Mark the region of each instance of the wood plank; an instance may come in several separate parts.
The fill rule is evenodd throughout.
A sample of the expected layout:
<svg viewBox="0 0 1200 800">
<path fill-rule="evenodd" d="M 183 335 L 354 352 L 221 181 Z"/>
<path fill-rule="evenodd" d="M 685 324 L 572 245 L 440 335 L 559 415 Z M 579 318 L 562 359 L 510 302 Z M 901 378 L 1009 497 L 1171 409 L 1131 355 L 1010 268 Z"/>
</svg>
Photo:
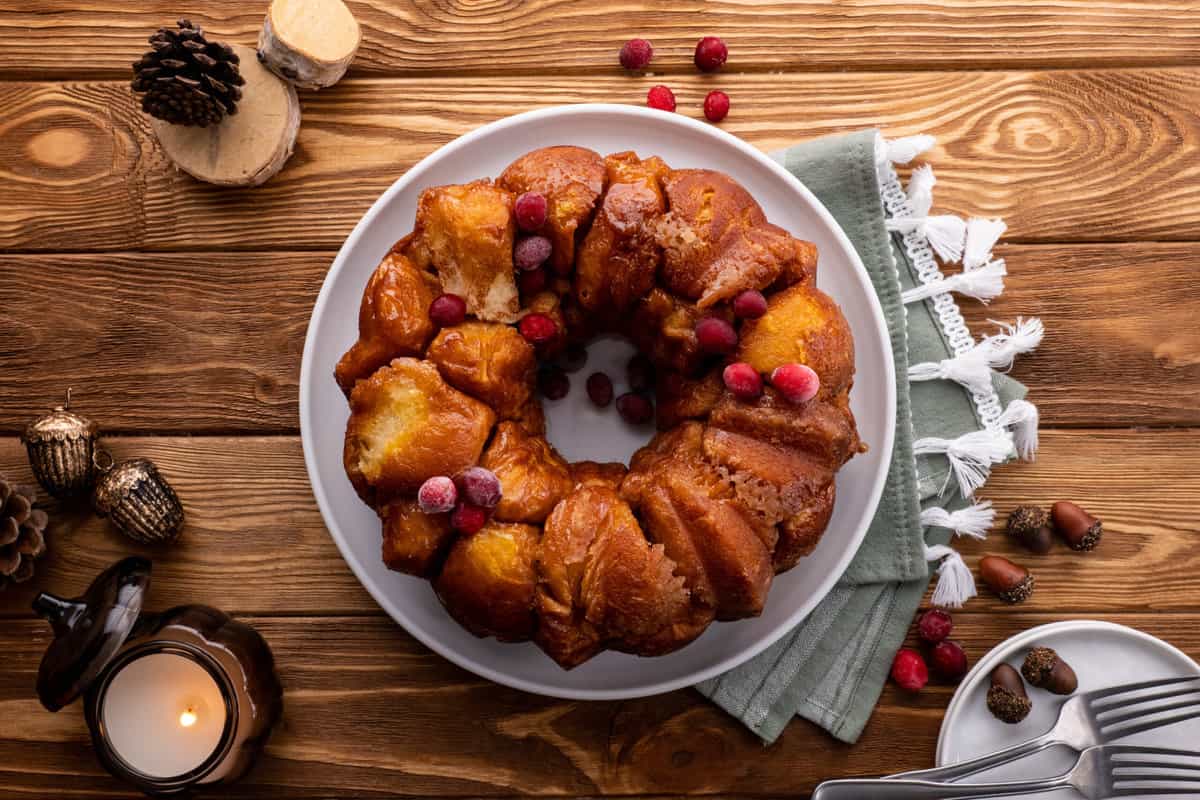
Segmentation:
<svg viewBox="0 0 1200 800">
<path fill-rule="evenodd" d="M 309 311 L 334 252 L 265 253 L 217 253 L 9 255 L 0 274 L 0 307 L 18 310 L 0 317 L 0 374 L 22 375 L 22 380 L 0 383 L 0 431 L 14 434 L 58 401 L 68 384 L 75 387 L 75 403 L 114 433 L 227 432 L 297 432 L 299 363 Z M 1037 314 L 1045 319 L 1050 332 L 1038 353 L 1020 359 L 1013 374 L 1028 384 L 1048 426 L 1109 427 L 1200 423 L 1200 340 L 1191 319 L 1200 304 L 1200 287 L 1194 279 L 1194 246 L 1144 243 L 1115 246 L 1062 245 L 1002 247 L 1011 272 L 1006 294 L 989 306 L 967 301 L 962 305 L 977 333 L 992 329 L 987 320 Z"/>
<path fill-rule="evenodd" d="M 155 559 L 155 600 L 164 606 L 199 601 L 244 613 L 375 614 L 379 610 L 338 555 L 311 497 L 298 437 L 129 437 L 110 440 L 109 445 L 117 457 L 140 455 L 154 459 L 177 489 L 189 516 L 188 526 L 176 545 L 159 549 L 136 546 L 84 511 L 53 511 L 49 554 L 39 562 L 35 579 L 0 594 L 0 617 L 23 614 L 39 589 L 68 595 L 81 590 L 102 568 L 128 553 L 141 553 Z M 1015 505 L 1072 498 L 1105 521 L 1106 540 L 1094 553 L 1080 554 L 1061 548 L 1044 557 L 1022 556 L 1038 576 L 1039 589 L 1021 610 L 1059 612 L 1200 610 L 1200 547 L 1200 429 L 1156 431 L 1045 430 L 1038 462 L 999 467 L 980 496 L 994 501 L 1002 519 Z M 23 449 L 14 438 L 0 439 L 0 471 L 19 481 L 32 481 Z M 1015 552 L 998 527 L 989 542 L 964 545 L 969 564 L 983 551 Z M 971 608 L 996 608 L 998 602 L 982 597 Z"/>
<path fill-rule="evenodd" d="M 849 748 L 804 721 L 794 721 L 775 744 L 766 748 L 734 720 L 691 690 L 623 702 L 568 702 L 539 697 L 493 685 L 456 668 L 426 650 L 385 619 L 374 618 L 249 617 L 273 647 L 285 689 L 284 720 L 269 742 L 265 758 L 244 782 L 221 792 L 223 797 L 338 797 L 473 796 L 674 795 L 805 796 L 821 778 L 875 774 L 931 766 L 938 727 L 954 687 L 934 683 L 917 697 L 886 687 L 880 706 L 858 745 Z M 39 620 L 12 620 L 0 629 L 0 652 L 5 652 L 5 669 L 0 674 L 0 783 L 11 796 L 127 797 L 116 782 L 102 773 L 92 757 L 79 703 L 55 715 L 43 711 L 32 694 L 37 665 L 48 639 L 48 629 Z M 1006 637 L 1061 616 L 1010 612 L 958 615 L 955 635 L 973 662 Z M 1164 637 L 1193 656 L 1200 656 L 1200 614 L 1121 614 L 1100 616 Z"/>
<path fill-rule="evenodd" d="M 358 76 L 433 73 L 618 74 L 616 52 L 627 35 L 650 37 L 656 47 L 655 72 L 690 70 L 693 45 L 702 35 L 720 34 L 731 47 L 730 69 L 810 70 L 1155 65 L 1200 63 L 1200 7 L 1192 0 L 1076 0 L 1023 3 L 1019 8 L 994 0 L 945 0 L 936 4 L 897 4 L 883 0 L 856 0 L 833 5 L 817 0 L 739 2 L 625 3 L 618 8 L 581 0 L 540 0 L 483 7 L 398 0 L 383 3 L 352 0 L 349 4 L 363 26 L 364 40 L 350 74 Z M 0 11 L 0 78 L 124 78 L 150 32 L 178 17 L 179 7 L 157 0 L 130 5 L 106 0 L 83 7 L 65 0 L 51 0 Z M 203 4 L 186 12 L 216 36 L 249 45 L 256 41 L 263 15 L 259 6 Z"/>
<path fill-rule="evenodd" d="M 410 166 L 453 137 L 511 113 L 563 103 L 606 101 L 641 103 L 653 78 L 589 77 L 488 78 L 476 77 L 355 80 L 304 99 L 304 122 L 293 161 L 265 186 L 252 190 L 218 189 L 171 170 L 124 83 L 0 83 L 0 191 L 7 201 L 0 211 L 0 250 L 336 249 L 372 201 Z M 1105 71 L 724 75 L 718 79 L 733 97 L 734 109 L 724 128 L 769 151 L 808 137 L 878 125 L 894 136 L 923 131 L 939 135 L 942 145 L 932 156 L 940 177 L 936 206 L 943 211 L 1007 217 L 1013 241 L 1200 240 L 1200 71 L 1185 69 Z M 693 115 L 713 80 L 696 74 L 673 78 L 683 112 Z"/>
</svg>

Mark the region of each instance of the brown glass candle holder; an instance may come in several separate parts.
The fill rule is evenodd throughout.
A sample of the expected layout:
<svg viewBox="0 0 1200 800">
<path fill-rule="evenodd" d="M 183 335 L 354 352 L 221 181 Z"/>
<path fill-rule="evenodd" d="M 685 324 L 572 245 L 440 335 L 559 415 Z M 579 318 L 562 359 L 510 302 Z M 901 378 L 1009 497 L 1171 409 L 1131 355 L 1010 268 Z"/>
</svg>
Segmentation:
<svg viewBox="0 0 1200 800">
<path fill-rule="evenodd" d="M 34 609 L 51 623 L 56 635 L 44 657 L 38 675 L 38 694 L 44 706 L 55 712 L 83 694 L 85 715 L 98 758 L 110 773 L 150 795 L 181 794 L 238 780 L 253 765 L 282 712 L 282 691 L 269 646 L 254 629 L 209 606 L 185 605 L 155 614 L 141 612 L 150 577 L 150 561 L 129 557 L 100 574 L 81 598 L 67 600 L 43 593 L 34 600 Z"/>
</svg>

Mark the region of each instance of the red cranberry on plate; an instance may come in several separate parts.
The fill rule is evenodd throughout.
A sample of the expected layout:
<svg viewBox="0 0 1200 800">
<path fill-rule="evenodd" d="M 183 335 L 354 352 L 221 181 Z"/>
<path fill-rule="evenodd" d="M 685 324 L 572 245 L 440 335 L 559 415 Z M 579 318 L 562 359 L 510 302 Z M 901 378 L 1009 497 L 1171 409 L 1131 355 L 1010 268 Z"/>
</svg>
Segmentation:
<svg viewBox="0 0 1200 800">
<path fill-rule="evenodd" d="M 599 408 L 607 407 L 612 402 L 614 391 L 612 382 L 607 374 L 600 372 L 595 372 L 588 376 L 586 383 L 586 391 L 591 401 Z"/>
<path fill-rule="evenodd" d="M 514 209 L 517 224 L 520 229 L 527 232 L 534 232 L 540 229 L 546 222 L 548 206 L 545 196 L 537 192 L 527 192 L 520 195 L 515 202 Z"/>
<path fill-rule="evenodd" d="M 645 424 L 653 418 L 653 406 L 650 400 L 644 396 L 633 392 L 620 395 L 616 400 L 616 407 L 620 415 L 627 423 L 635 425 Z"/>
<path fill-rule="evenodd" d="M 450 327 L 458 325 L 464 321 L 466 314 L 466 304 L 464 299 L 457 294 L 445 293 L 434 299 L 429 308 L 429 318 L 437 327 Z"/>
</svg>

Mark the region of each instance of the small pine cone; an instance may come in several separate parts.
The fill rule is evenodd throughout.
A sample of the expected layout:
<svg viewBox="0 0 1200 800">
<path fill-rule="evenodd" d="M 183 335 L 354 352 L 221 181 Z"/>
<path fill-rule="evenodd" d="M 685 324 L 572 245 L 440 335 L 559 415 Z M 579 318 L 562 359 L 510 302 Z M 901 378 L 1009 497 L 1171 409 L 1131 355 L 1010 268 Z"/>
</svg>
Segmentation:
<svg viewBox="0 0 1200 800">
<path fill-rule="evenodd" d="M 144 112 L 173 124 L 205 126 L 218 123 L 227 115 L 235 115 L 245 81 L 239 71 L 239 57 L 228 44 L 207 40 L 199 26 L 193 26 L 189 19 L 180 19 L 177 30 L 162 27 L 148 39 L 151 47 L 133 66 L 134 76 L 130 86 L 134 92 L 142 95 L 141 107 Z"/>
<path fill-rule="evenodd" d="M 45 530 L 48 523 L 48 516 L 43 510 L 33 508 L 35 493 L 32 487 L 15 485 L 0 475 L 0 590 L 10 583 L 20 583 L 32 577 L 34 573 L 33 561 L 46 551 Z"/>
</svg>

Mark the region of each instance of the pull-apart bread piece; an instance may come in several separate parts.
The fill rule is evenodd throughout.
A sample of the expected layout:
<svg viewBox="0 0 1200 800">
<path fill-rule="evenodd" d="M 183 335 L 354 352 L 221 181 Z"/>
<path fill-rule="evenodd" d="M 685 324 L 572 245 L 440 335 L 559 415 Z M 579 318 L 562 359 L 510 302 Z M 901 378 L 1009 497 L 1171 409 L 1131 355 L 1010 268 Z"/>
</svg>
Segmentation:
<svg viewBox="0 0 1200 800">
<path fill-rule="evenodd" d="M 539 544 L 539 530 L 536 526 L 491 521 L 477 532 L 459 537 L 454 543 L 434 584 L 435 592 L 454 619 L 478 637 L 492 636 L 502 641 L 523 641 L 531 638 L 535 623 L 533 610 L 536 581 L 535 565 Z"/>
<path fill-rule="evenodd" d="M 482 459 L 481 466 L 492 471 L 500 482 L 502 494 L 494 513 L 497 520 L 541 524 L 557 504 L 570 492 L 574 485 L 568 464 L 543 437 L 530 435 L 518 423 L 501 421 Z"/>
<path fill-rule="evenodd" d="M 500 419 L 515 419 L 521 416 L 533 393 L 537 360 L 533 346 L 513 327 L 497 323 L 467 321 L 459 325 L 441 329 L 428 348 L 427 357 L 451 386 L 485 403 L 494 410 Z"/>
<path fill-rule="evenodd" d="M 343 391 L 348 395 L 356 381 L 367 376 L 396 357 L 421 355 L 434 331 L 428 312 L 430 304 L 441 290 L 435 276 L 417 268 L 409 259 L 399 253 L 389 253 L 372 274 L 363 293 L 358 318 L 359 339 L 342 357 L 335 369 L 335 377 Z"/>
<path fill-rule="evenodd" d="M 513 268 L 513 247 L 516 227 L 513 211 L 515 196 L 486 178 L 466 184 L 435 187 L 424 190 L 419 197 L 414 230 L 396 246 L 421 269 L 434 269 L 444 291 L 462 296 L 470 314 L 482 320 L 512 322 L 517 318 L 520 306 Z"/>
<path fill-rule="evenodd" d="M 563 276 L 569 271 L 575 259 L 576 236 L 582 234 L 591 218 L 597 201 L 603 191 L 606 172 L 604 162 L 595 151 L 575 146 L 559 145 L 534 150 L 518 158 L 503 171 L 498 183 L 515 196 L 528 192 L 538 192 L 547 199 L 547 219 L 541 233 L 549 238 L 552 244 L 550 262 L 555 272 Z"/>
<path fill-rule="evenodd" d="M 421 511 L 416 501 L 411 499 L 399 499 L 387 503 L 378 510 L 383 523 L 382 559 L 389 569 L 422 577 L 429 577 L 436 573 L 439 561 L 454 537 L 448 513 L 428 514 Z"/>
</svg>

